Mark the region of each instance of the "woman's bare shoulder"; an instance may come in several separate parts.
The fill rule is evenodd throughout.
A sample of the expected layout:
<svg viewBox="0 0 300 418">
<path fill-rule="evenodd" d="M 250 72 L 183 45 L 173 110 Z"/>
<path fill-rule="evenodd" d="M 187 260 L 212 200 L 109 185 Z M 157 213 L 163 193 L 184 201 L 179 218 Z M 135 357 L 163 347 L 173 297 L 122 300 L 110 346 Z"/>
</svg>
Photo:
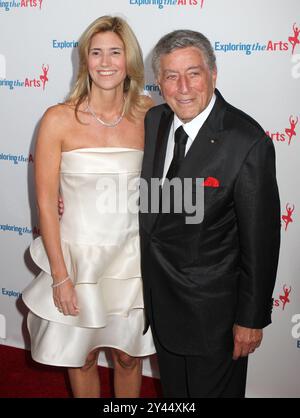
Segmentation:
<svg viewBox="0 0 300 418">
<path fill-rule="evenodd" d="M 61 144 L 65 137 L 72 127 L 72 121 L 74 118 L 74 111 L 64 104 L 58 104 L 48 108 L 45 112 L 41 120 L 38 133 L 37 144 L 43 144 L 47 146 L 48 143 L 52 145 L 55 143 Z"/>
<path fill-rule="evenodd" d="M 60 103 L 62 104 L 57 104 L 50 107 L 46 110 L 44 114 L 42 120 L 48 122 L 48 123 L 55 122 L 59 119 L 60 121 L 61 122 L 67 119 L 70 119 L 74 114 L 74 108 L 64 103 Z"/>
</svg>

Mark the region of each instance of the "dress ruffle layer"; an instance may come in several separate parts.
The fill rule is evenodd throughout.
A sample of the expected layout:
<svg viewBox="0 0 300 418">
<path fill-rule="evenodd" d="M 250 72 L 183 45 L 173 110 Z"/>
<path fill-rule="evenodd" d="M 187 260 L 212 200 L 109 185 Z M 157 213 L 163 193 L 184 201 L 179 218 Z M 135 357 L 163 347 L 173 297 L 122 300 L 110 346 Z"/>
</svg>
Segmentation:
<svg viewBox="0 0 300 418">
<path fill-rule="evenodd" d="M 109 316 L 106 327 L 95 329 L 79 327 L 71 327 L 62 323 L 57 323 L 45 320 L 29 312 L 27 320 L 28 329 L 30 333 L 32 342 L 31 347 L 32 358 L 39 363 L 56 366 L 71 367 L 82 367 L 86 362 L 87 355 L 96 348 L 106 347 L 119 349 L 128 354 L 135 357 L 147 356 L 153 354 L 155 351 L 150 330 L 142 337 L 141 332 L 144 325 L 143 310 L 132 310 L 127 317 L 116 315 Z"/>
<path fill-rule="evenodd" d="M 64 258 L 69 274 L 75 285 L 80 311 L 78 316 L 62 315 L 54 305 L 51 285 L 53 281 L 50 272 L 50 268 L 47 255 L 41 237 L 31 243 L 30 251 L 32 258 L 42 271 L 37 278 L 33 280 L 23 293 L 23 300 L 30 310 L 38 316 L 45 319 L 63 324 L 81 327 L 97 328 L 106 326 L 108 315 L 118 315 L 127 316 L 132 309 L 143 309 L 143 300 L 139 261 L 138 237 L 133 237 L 123 245 L 112 245 L 108 247 L 92 246 L 84 244 L 71 244 L 64 241 L 61 242 Z"/>
</svg>

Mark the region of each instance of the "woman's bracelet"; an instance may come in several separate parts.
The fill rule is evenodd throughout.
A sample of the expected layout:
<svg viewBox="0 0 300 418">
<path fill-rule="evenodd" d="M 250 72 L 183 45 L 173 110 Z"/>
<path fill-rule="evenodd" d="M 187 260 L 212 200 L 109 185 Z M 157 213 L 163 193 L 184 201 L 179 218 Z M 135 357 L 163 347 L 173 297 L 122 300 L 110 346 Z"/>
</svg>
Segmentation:
<svg viewBox="0 0 300 418">
<path fill-rule="evenodd" d="M 70 276 L 67 276 L 65 279 L 59 282 L 54 284 L 54 283 L 50 286 L 53 288 L 54 288 L 58 287 L 64 283 L 69 280 L 71 280 Z"/>
</svg>

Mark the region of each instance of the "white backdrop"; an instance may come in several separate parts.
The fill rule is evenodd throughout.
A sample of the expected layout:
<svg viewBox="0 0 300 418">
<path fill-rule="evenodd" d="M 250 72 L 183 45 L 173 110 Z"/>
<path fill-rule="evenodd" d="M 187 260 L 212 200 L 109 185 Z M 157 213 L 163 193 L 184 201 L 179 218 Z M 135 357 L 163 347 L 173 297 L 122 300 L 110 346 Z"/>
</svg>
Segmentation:
<svg viewBox="0 0 300 418">
<path fill-rule="evenodd" d="M 142 46 L 146 67 L 146 90 L 153 92 L 152 96 L 158 103 L 160 99 L 149 65 L 151 48 L 162 35 L 174 29 L 187 28 L 203 32 L 212 42 L 216 50 L 219 72 L 217 85 L 226 99 L 258 120 L 274 141 L 277 155 L 277 169 L 282 208 L 282 243 L 276 288 L 274 294 L 273 324 L 266 329 L 263 345 L 250 359 L 247 389 L 248 397 L 300 397 L 300 298 L 299 225 L 300 195 L 298 176 L 300 148 L 300 34 L 300 0 L 222 0 L 24 0 L 0 1 L 0 188 L 1 194 L 0 217 L 0 343 L 24 348 L 28 343 L 24 322 L 24 310 L 19 295 L 37 272 L 28 254 L 28 245 L 38 232 L 37 227 L 32 176 L 34 163 L 32 157 L 36 132 L 40 118 L 47 107 L 63 100 L 67 94 L 76 74 L 78 38 L 90 22 L 103 14 L 117 14 L 125 17 L 134 30 Z M 155 359 L 144 363 L 144 374 L 158 374 Z M 102 354 L 101 363 L 107 361 Z"/>
</svg>

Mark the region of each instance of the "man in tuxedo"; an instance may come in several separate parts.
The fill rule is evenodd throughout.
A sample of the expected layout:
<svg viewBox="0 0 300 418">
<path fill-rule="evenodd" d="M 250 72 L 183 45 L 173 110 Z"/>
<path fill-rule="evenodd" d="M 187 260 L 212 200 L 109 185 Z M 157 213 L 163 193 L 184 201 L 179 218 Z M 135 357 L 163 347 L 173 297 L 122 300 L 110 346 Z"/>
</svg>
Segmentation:
<svg viewBox="0 0 300 418">
<path fill-rule="evenodd" d="M 276 275 L 280 241 L 280 206 L 275 171 L 275 155 L 273 143 L 258 123 L 246 114 L 227 103 L 215 87 L 217 75 L 215 54 L 209 40 L 200 33 L 187 30 L 178 30 L 164 36 L 156 45 L 153 56 L 153 69 L 166 103 L 150 109 L 145 118 L 145 146 L 141 180 L 151 190 L 150 184 L 155 178 L 161 181 L 158 212 L 140 210 L 141 260 L 146 318 L 152 330 L 156 346 L 164 397 L 244 397 L 245 391 L 248 356 L 261 344 L 263 328 L 271 323 L 272 296 Z M 191 179 L 192 197 L 196 196 L 200 187 L 204 193 L 204 215 L 201 222 L 189 223 L 184 209 L 181 213 L 174 210 L 176 199 L 182 200 L 175 189 L 171 194 L 170 211 L 166 214 L 161 203 L 167 183 L 175 179 Z M 141 193 L 141 208 L 144 202 Z"/>
</svg>

